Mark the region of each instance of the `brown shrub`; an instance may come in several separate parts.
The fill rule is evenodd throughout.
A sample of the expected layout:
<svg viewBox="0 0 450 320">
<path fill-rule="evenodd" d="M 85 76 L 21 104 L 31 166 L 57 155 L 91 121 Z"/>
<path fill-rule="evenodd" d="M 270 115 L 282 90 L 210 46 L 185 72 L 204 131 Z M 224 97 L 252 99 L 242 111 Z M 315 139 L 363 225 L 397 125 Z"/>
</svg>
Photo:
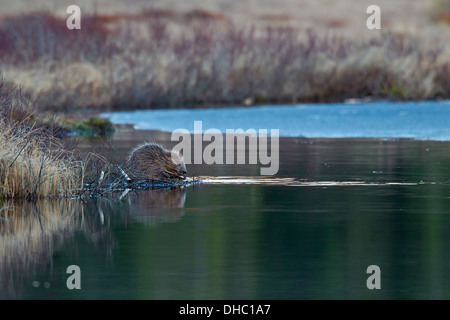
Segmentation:
<svg viewBox="0 0 450 320">
<path fill-rule="evenodd" d="M 399 34 L 385 33 L 365 41 L 352 40 L 334 36 L 319 35 L 309 30 L 303 31 L 288 27 L 273 27 L 262 29 L 238 27 L 228 22 L 224 25 L 222 19 L 209 12 L 184 13 L 183 18 L 190 17 L 188 22 L 179 19 L 180 13 L 153 9 L 137 14 L 108 16 L 94 15 L 84 17 L 82 31 L 68 31 L 62 21 L 43 12 L 7 19 L 0 24 L 0 41 L 11 41 L 2 58 L 6 75 L 22 85 L 33 101 L 42 109 L 67 110 L 81 108 L 145 108 L 159 106 L 183 106 L 213 104 L 241 104 L 245 101 L 255 101 L 259 103 L 292 103 L 304 101 L 338 101 L 348 98 L 364 97 L 398 99 L 425 99 L 450 98 L 450 88 L 448 84 L 448 43 L 438 43 Z M 4 40 L 17 25 L 16 38 Z"/>
</svg>

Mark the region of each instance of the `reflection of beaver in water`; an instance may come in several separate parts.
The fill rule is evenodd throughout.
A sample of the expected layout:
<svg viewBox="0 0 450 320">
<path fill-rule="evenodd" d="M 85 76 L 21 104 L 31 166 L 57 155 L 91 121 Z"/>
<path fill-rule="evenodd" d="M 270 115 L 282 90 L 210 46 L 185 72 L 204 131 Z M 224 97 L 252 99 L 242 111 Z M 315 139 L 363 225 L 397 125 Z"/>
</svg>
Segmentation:
<svg viewBox="0 0 450 320">
<path fill-rule="evenodd" d="M 139 178 L 142 178 L 146 180 L 165 181 L 174 179 L 179 180 L 185 180 L 186 169 L 183 157 L 177 151 L 170 151 L 155 143 L 146 143 L 137 147 L 131 151 L 127 164 L 132 173 Z"/>
</svg>

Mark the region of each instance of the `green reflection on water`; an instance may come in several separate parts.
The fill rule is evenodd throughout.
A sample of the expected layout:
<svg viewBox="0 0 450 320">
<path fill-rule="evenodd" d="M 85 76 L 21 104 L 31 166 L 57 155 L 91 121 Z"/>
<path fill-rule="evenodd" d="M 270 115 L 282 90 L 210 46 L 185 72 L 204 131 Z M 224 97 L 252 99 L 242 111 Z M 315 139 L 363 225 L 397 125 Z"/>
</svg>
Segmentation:
<svg viewBox="0 0 450 320">
<path fill-rule="evenodd" d="M 281 175 L 299 178 L 298 171 L 308 171 L 305 175 L 320 181 L 332 178 L 336 181 L 358 179 L 372 181 L 437 182 L 433 185 L 399 185 L 324 187 L 300 187 L 277 185 L 200 185 L 181 190 L 157 190 L 133 193 L 121 201 L 116 197 L 83 203 L 71 201 L 70 206 L 62 200 L 51 205 L 39 204 L 41 213 L 58 212 L 64 215 L 66 223 L 49 224 L 49 229 L 34 248 L 25 245 L 13 260 L 2 255 L 1 297 L 32 299 L 353 299 L 389 299 L 450 298 L 450 284 L 444 275 L 450 266 L 450 186 L 448 182 L 448 143 L 429 143 L 418 141 L 394 141 L 380 146 L 379 141 L 356 141 L 346 141 L 347 163 L 338 152 L 343 141 L 307 144 L 288 143 L 280 157 L 285 163 Z M 65 286 L 67 265 L 78 264 L 82 271 L 82 291 L 70 291 Z M 372 292 L 366 288 L 366 268 L 373 263 L 381 267 L 383 289 Z M 13 221 L 29 221 L 35 235 L 41 231 L 33 206 L 14 213 L 22 218 Z M 33 280 L 51 283 L 50 289 L 30 286 Z M 8 222 L 1 221 L 3 236 Z M 36 252 L 40 250 L 42 258 L 37 259 Z M 385 172 L 373 175 L 373 170 Z M 427 145 L 433 152 L 424 151 Z M 392 160 L 385 160 L 387 153 Z"/>
</svg>

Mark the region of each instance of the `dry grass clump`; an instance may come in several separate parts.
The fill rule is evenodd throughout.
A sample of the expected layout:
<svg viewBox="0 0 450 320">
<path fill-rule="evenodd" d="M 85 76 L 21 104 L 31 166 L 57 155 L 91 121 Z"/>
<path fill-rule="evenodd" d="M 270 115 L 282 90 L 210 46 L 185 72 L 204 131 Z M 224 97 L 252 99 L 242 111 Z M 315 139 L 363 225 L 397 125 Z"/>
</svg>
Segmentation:
<svg viewBox="0 0 450 320">
<path fill-rule="evenodd" d="M 390 33 L 366 40 L 349 39 L 286 27 L 250 28 L 235 25 L 220 15 L 203 11 L 194 11 L 181 14 L 165 10 L 152 9 L 137 14 L 83 15 L 82 30 L 67 30 L 64 20 L 42 12 L 4 18 L 0 23 L 0 62 L 4 67 L 6 76 L 24 87 L 38 107 L 57 110 L 77 110 L 81 108 L 145 108 L 157 106 L 181 106 L 213 104 L 241 104 L 245 102 L 253 104 L 340 101 L 348 98 L 403 99 L 417 100 L 450 98 L 450 47 L 448 42 Z"/>
<path fill-rule="evenodd" d="M 71 156 L 62 146 L 59 141 L 39 129 L 23 127 L 18 124 L 8 123 L 3 119 L 0 118 L 0 198 L 37 198 L 51 196 L 59 196 L 73 193 L 80 187 L 81 183 L 80 175 L 82 171 L 81 163 L 74 161 Z"/>
<path fill-rule="evenodd" d="M 82 181 L 82 163 L 75 160 L 71 152 L 67 151 L 61 140 L 57 138 L 58 126 L 43 120 L 35 115 L 30 105 L 19 91 L 7 83 L 1 83 L 0 88 L 0 198 L 37 198 L 51 196 L 59 196 L 72 193 L 79 189 Z"/>
</svg>

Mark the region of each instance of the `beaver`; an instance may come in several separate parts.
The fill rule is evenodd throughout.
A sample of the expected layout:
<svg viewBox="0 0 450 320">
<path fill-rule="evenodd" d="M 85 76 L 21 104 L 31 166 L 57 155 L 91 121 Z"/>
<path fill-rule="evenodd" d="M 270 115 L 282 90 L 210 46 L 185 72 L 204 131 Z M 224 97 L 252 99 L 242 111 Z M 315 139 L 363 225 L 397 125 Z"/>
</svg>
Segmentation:
<svg viewBox="0 0 450 320">
<path fill-rule="evenodd" d="M 145 143 L 133 149 L 131 152 L 127 162 L 127 166 L 134 176 L 141 179 L 158 181 L 185 180 L 186 178 L 186 167 L 182 155 L 175 151 L 170 151 L 158 144 L 154 143 Z"/>
</svg>

